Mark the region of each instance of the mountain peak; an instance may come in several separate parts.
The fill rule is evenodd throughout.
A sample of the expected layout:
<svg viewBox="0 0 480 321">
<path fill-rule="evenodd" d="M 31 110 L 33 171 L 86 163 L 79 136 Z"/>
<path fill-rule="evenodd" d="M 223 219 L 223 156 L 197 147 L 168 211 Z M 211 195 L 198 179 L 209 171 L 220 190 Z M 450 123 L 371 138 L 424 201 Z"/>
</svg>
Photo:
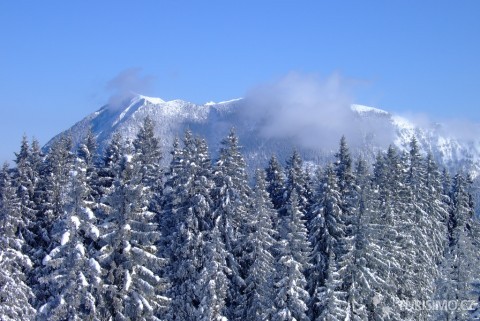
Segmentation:
<svg viewBox="0 0 480 321">
<path fill-rule="evenodd" d="M 384 110 L 368 106 L 357 104 L 352 104 L 351 107 L 352 110 L 360 114 L 371 113 L 381 114 L 386 115 L 390 115 L 390 113 Z"/>
<path fill-rule="evenodd" d="M 151 97 L 143 95 L 138 95 L 139 98 L 149 102 L 153 104 L 158 104 L 165 103 L 165 101 L 163 99 L 154 97 Z"/>
</svg>

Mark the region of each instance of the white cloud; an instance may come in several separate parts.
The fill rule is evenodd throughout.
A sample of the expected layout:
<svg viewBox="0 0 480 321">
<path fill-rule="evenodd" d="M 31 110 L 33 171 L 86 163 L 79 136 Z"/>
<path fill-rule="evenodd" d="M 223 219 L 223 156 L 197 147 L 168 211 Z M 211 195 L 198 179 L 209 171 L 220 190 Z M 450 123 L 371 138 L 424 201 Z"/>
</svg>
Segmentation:
<svg viewBox="0 0 480 321">
<path fill-rule="evenodd" d="M 145 94 L 153 86 L 154 77 L 149 75 L 141 75 L 142 69 L 140 68 L 129 68 L 122 71 L 106 83 L 106 89 L 110 94 L 108 102 L 109 108 L 115 109 L 119 107 L 125 100 L 130 98 L 137 93 Z"/>
<path fill-rule="evenodd" d="M 360 121 L 351 110 L 351 106 L 354 101 L 352 84 L 359 82 L 343 78 L 337 73 L 324 78 L 314 74 L 304 74 L 293 72 L 273 82 L 257 86 L 249 91 L 246 96 L 245 116 L 251 121 L 257 121 L 261 127 L 260 133 L 265 137 L 278 138 L 293 138 L 304 147 L 333 149 L 337 147 L 340 137 L 344 134 L 351 146 L 363 144 L 366 132 L 376 131 L 375 141 L 383 145 L 390 143 L 393 139 L 391 129 L 378 122 L 365 120 Z"/>
</svg>

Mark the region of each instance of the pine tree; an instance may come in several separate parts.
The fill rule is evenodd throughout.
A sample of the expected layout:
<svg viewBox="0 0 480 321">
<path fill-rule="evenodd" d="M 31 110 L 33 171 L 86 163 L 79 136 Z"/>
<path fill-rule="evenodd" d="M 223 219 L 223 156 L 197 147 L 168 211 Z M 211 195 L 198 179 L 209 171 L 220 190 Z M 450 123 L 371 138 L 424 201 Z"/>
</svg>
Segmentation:
<svg viewBox="0 0 480 321">
<path fill-rule="evenodd" d="M 309 295 L 306 290 L 307 282 L 304 274 L 309 267 L 309 257 L 311 249 L 307 237 L 307 230 L 303 219 L 303 215 L 299 208 L 297 194 L 295 190 L 290 194 L 290 200 L 286 209 L 286 215 L 282 216 L 280 220 L 280 246 L 281 252 L 277 264 L 277 271 L 275 287 L 275 304 L 272 314 L 271 320 L 277 321 L 284 320 L 309 320 L 307 314 Z"/>
<path fill-rule="evenodd" d="M 5 164 L 0 175 L 0 193 L 1 197 L 0 202 L 0 315 L 3 320 L 33 320 L 36 312 L 30 303 L 33 298 L 33 293 L 27 284 L 25 272 L 32 268 L 32 264 L 28 256 L 23 253 L 22 250 L 24 243 L 20 229 L 23 222 L 21 215 L 21 201 L 16 195 L 7 164 Z"/>
<path fill-rule="evenodd" d="M 156 244 L 160 237 L 157 225 L 154 221 L 155 215 L 147 210 L 148 200 L 145 194 L 138 168 L 131 161 L 133 157 L 127 150 L 116 170 L 116 175 L 113 185 L 113 191 L 109 198 L 110 210 L 103 223 L 103 232 L 100 237 L 101 248 L 98 257 L 99 262 L 106 271 L 106 277 L 104 281 L 106 286 L 105 306 L 108 310 L 101 313 L 109 315 L 114 319 L 123 320 L 131 319 L 140 320 L 147 320 L 158 319 L 158 315 L 165 310 L 168 300 L 163 294 L 166 286 L 165 281 L 160 276 L 165 265 L 165 260 L 157 256 L 158 250 Z"/>
</svg>

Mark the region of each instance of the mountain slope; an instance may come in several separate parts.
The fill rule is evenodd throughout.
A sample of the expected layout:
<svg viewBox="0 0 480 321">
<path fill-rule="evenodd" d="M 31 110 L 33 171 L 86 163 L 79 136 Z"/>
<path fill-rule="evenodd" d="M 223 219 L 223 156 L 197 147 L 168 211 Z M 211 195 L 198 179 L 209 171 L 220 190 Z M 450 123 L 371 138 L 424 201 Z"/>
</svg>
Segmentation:
<svg viewBox="0 0 480 321">
<path fill-rule="evenodd" d="M 125 139 L 133 140 L 145 117 L 150 116 L 156 124 L 156 133 L 160 140 L 163 151 L 170 151 L 175 136 L 182 136 L 184 130 L 189 129 L 207 140 L 215 158 L 220 142 L 233 126 L 240 138 L 246 159 L 251 167 L 264 167 L 269 157 L 275 153 L 280 159 L 284 159 L 297 147 L 307 163 L 321 164 L 332 157 L 340 137 L 329 137 L 328 132 L 323 131 L 321 137 L 309 137 L 308 144 L 301 137 L 303 129 L 298 127 L 298 136 L 290 130 L 286 136 L 268 134 L 264 129 L 269 117 L 252 118 L 244 112 L 249 102 L 243 99 L 237 99 L 225 102 L 198 105 L 180 100 L 165 101 L 161 99 L 137 95 L 115 108 L 107 105 L 102 107 L 50 141 L 46 146 L 63 134 L 70 134 L 77 145 L 90 127 L 96 135 L 101 149 L 108 142 L 114 132 L 120 132 Z M 449 136 L 441 125 L 437 124 L 420 127 L 406 119 L 375 108 L 359 105 L 351 105 L 351 123 L 347 126 L 357 128 L 347 138 L 354 153 L 360 153 L 370 159 L 380 150 L 384 149 L 388 144 L 393 143 L 403 150 L 407 150 L 411 138 L 415 136 L 424 150 L 431 152 L 440 163 L 451 169 L 466 169 L 476 176 L 480 173 L 478 162 L 480 158 L 480 140 L 472 141 L 464 140 Z M 311 142 L 323 142 L 317 145 Z M 324 144 L 328 140 L 332 144 Z"/>
</svg>

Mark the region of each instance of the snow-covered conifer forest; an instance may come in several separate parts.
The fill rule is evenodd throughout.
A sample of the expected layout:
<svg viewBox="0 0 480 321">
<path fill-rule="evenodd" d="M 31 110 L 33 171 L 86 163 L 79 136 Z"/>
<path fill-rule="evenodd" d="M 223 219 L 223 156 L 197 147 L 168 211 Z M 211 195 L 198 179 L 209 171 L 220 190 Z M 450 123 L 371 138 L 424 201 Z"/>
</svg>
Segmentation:
<svg viewBox="0 0 480 321">
<path fill-rule="evenodd" d="M 22 140 L 14 168 L 4 165 L 0 175 L 0 320 L 197 320 L 206 321 L 243 320 L 305 321 L 336 320 L 466 320 L 478 317 L 475 303 L 464 309 L 433 309 L 410 306 L 406 302 L 478 301 L 480 293 L 480 227 L 475 213 L 470 178 L 466 173 L 451 173 L 439 167 L 432 156 L 421 150 L 414 137 L 407 153 L 392 147 L 378 154 L 373 164 L 350 154 L 347 138 L 341 137 L 334 162 L 311 170 L 303 164 L 299 153 L 293 151 L 288 159 L 278 159 L 273 155 L 263 169 L 248 169 L 242 154 L 241 138 L 233 131 L 222 141 L 217 159 L 212 159 L 205 140 L 188 131 L 167 150 L 161 150 L 152 121 L 147 118 L 133 141 L 126 140 L 117 133 L 99 155 L 94 135 L 90 131 L 77 148 L 67 134 L 55 141 L 44 154 L 36 141 Z"/>
</svg>

